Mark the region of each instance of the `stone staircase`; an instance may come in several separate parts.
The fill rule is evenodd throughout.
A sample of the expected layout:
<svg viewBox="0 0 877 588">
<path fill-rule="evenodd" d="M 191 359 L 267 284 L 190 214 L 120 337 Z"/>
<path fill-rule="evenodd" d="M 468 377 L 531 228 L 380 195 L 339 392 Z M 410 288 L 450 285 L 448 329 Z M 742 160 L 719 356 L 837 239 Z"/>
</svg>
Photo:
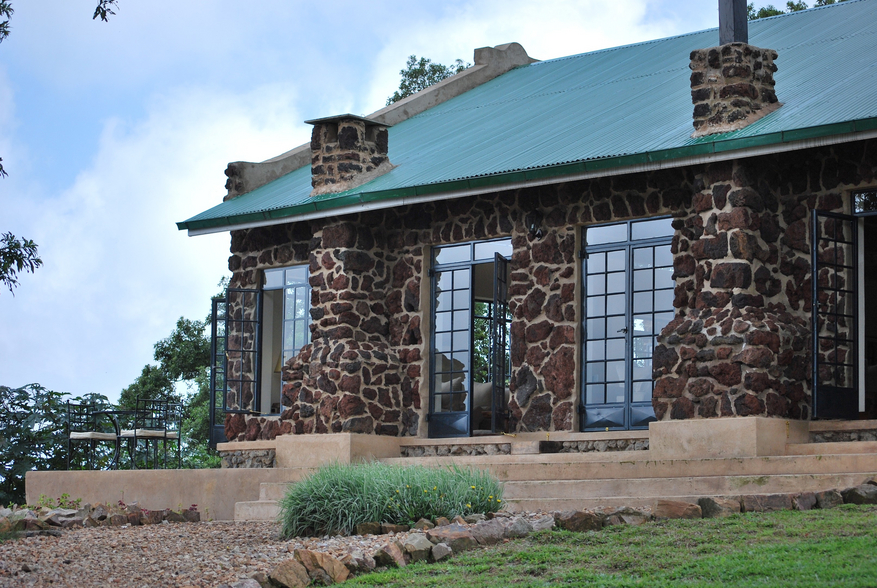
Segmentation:
<svg viewBox="0 0 877 588">
<path fill-rule="evenodd" d="M 784 455 L 675 459 L 662 459 L 650 450 L 576 453 L 481 455 L 446 455 L 382 458 L 383 463 L 418 464 L 436 467 L 454 465 L 487 470 L 504 482 L 506 507 L 513 511 L 561 510 L 621 506 L 644 506 L 653 504 L 659 498 L 695 502 L 699 497 L 802 492 L 854 486 L 877 474 L 877 442 L 871 441 L 825 443 L 786 443 Z M 236 503 L 234 520 L 274 520 L 279 512 L 277 504 L 288 486 L 306 475 L 314 468 L 289 468 L 284 482 L 262 482 L 258 500 Z"/>
<path fill-rule="evenodd" d="M 303 467 L 305 468 L 283 468 L 281 477 L 287 481 L 281 482 L 260 482 L 258 500 L 235 502 L 234 515 L 234 521 L 253 521 L 276 520 L 279 514 L 279 501 L 284 495 L 290 485 L 304 478 L 317 468 Z"/>
</svg>

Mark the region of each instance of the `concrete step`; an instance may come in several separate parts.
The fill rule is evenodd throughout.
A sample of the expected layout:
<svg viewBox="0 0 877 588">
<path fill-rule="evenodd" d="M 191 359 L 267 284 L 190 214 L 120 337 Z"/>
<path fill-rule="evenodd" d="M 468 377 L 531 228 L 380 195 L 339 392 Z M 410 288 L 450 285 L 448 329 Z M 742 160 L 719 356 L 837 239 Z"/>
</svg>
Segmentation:
<svg viewBox="0 0 877 588">
<path fill-rule="evenodd" d="M 260 500 L 256 501 L 236 502 L 234 512 L 234 521 L 276 521 L 280 511 L 278 502 L 274 500 Z"/>
<path fill-rule="evenodd" d="M 381 461 L 398 464 L 420 464 L 435 467 L 454 465 L 488 470 L 505 483 L 505 499 L 510 510 L 564 510 L 579 508 L 652 505 L 659 497 L 694 502 L 702 496 L 738 496 L 744 494 L 790 493 L 851 487 L 877 475 L 877 451 L 872 442 L 789 445 L 801 454 L 771 457 L 660 460 L 650 459 L 648 451 L 607 453 L 388 458 Z M 260 483 L 259 501 L 238 502 L 235 507 L 235 520 L 275 520 L 279 512 L 277 503 L 291 483 L 302 478 L 310 469 L 284 470 L 284 480 Z M 821 451 L 814 454 L 802 453 L 817 445 Z"/>
<path fill-rule="evenodd" d="M 436 467 L 453 465 L 487 470 L 503 481 L 656 479 L 687 477 L 732 476 L 752 476 L 861 473 L 877 472 L 877 453 L 827 453 L 764 457 L 656 460 L 650 457 L 648 451 L 610 453 L 611 459 L 605 454 L 559 454 L 437 457 L 403 458 L 385 459 L 387 463 L 410 464 L 416 463 Z"/>
<path fill-rule="evenodd" d="M 820 491 L 835 488 L 845 488 L 863 483 L 869 474 L 860 473 L 841 474 L 817 474 L 795 475 L 684 477 L 653 479 L 577 480 L 562 480 L 511 482 L 505 483 L 504 498 L 509 501 L 520 499 L 584 499 L 621 496 L 649 498 L 654 499 L 677 495 L 702 496 L 725 496 L 749 494 L 793 493 L 807 491 Z"/>
<path fill-rule="evenodd" d="M 829 454 L 833 455 L 846 454 L 867 454 L 872 453 L 877 454 L 877 441 L 851 441 L 847 442 L 804 443 L 800 444 L 787 444 L 786 449 L 787 455 L 824 455 Z"/>
</svg>

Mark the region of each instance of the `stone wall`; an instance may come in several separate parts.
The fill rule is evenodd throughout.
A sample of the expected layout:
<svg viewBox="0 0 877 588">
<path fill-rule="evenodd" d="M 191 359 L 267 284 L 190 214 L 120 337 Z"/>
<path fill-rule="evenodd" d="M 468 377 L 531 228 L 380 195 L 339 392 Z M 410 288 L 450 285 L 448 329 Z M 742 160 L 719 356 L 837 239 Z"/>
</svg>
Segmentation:
<svg viewBox="0 0 877 588">
<path fill-rule="evenodd" d="M 404 399 L 401 394 L 402 374 L 398 345 L 392 345 L 388 299 L 393 274 L 398 258 L 387 246 L 383 231 L 372 231 L 368 222 L 342 222 L 327 226 L 315 233 L 309 259 L 312 291 L 311 316 L 311 343 L 303 348 L 299 356 L 290 360 L 283 370 L 283 419 L 292 419 L 295 433 L 353 432 L 391 435 L 416 434 L 418 422 L 414 399 L 410 394 Z M 421 337 L 418 329 L 408 337 L 420 341 Z"/>
<path fill-rule="evenodd" d="M 810 315 L 811 311 L 810 212 L 813 208 L 850 213 L 848 190 L 873 183 L 877 169 L 875 143 L 863 141 L 847 145 L 753 158 L 709 166 L 699 178 L 690 216 L 675 220 L 674 254 L 677 316 L 662 332 L 654 357 L 656 384 L 653 402 L 658 419 L 757 415 L 809 420 L 811 413 Z"/>
<path fill-rule="evenodd" d="M 870 442 L 877 441 L 877 428 L 870 427 L 852 430 L 828 431 L 812 431 L 810 434 L 810 443 L 816 443 L 845 442 Z"/>
<path fill-rule="evenodd" d="M 276 467 L 276 451 L 272 449 L 264 449 L 258 450 L 253 449 L 249 450 L 223 451 L 219 452 L 222 462 L 221 468 L 272 468 Z"/>
<path fill-rule="evenodd" d="M 809 210 L 845 210 L 846 190 L 874 183 L 875 143 L 864 142 L 723 163 L 581 181 L 410 206 L 322 220 L 232 232 L 232 284 L 249 287 L 260 284 L 262 269 L 309 262 L 312 289 L 312 342 L 284 367 L 283 412 L 278 425 L 250 425 L 254 417 L 231 417 L 246 422 L 229 429 L 232 438 L 265 438 L 288 433 L 351 431 L 403 436 L 425 436 L 428 389 L 429 253 L 432 245 L 511 236 L 513 246 L 509 286 L 511 350 L 511 429 L 518 431 L 574 431 L 580 384 L 580 233 L 582 225 L 658 215 L 674 216 L 675 318 L 662 333 L 653 360 L 656 383 L 653 403 L 659 419 L 759 415 L 806 419 L 810 416 L 809 318 L 810 306 Z M 542 237 L 530 233 L 526 218 L 535 211 L 541 215 Z"/>
<path fill-rule="evenodd" d="M 519 217 L 513 231 L 513 252 L 509 285 L 509 307 L 514 319 L 510 327 L 512 372 L 510 405 L 513 423 L 517 431 L 573 431 L 578 429 L 575 410 L 580 382 L 579 374 L 580 356 L 577 344 L 577 331 L 581 310 L 577 294 L 580 279 L 578 251 L 581 226 L 647 216 L 687 214 L 693 192 L 694 176 L 680 170 L 636 174 L 521 191 L 518 196 L 521 211 L 537 210 L 542 214 L 544 237 L 539 239 L 529 233 Z"/>
</svg>

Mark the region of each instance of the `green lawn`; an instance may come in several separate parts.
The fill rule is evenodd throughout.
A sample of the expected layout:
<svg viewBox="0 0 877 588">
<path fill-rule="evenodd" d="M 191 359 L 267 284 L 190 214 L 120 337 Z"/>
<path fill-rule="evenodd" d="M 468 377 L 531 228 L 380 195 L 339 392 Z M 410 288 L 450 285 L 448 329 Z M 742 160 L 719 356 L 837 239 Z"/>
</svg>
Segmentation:
<svg viewBox="0 0 877 588">
<path fill-rule="evenodd" d="M 818 587 L 877 587 L 877 506 L 843 506 L 836 509 L 743 514 L 726 519 L 680 520 L 657 522 L 638 527 L 610 527 L 600 532 L 574 533 L 563 531 L 543 532 L 499 546 L 467 552 L 441 564 L 421 564 L 360 576 L 344 584 L 349 588 L 360 586 L 467 588 L 570 586 L 643 587 L 711 586 Z"/>
</svg>

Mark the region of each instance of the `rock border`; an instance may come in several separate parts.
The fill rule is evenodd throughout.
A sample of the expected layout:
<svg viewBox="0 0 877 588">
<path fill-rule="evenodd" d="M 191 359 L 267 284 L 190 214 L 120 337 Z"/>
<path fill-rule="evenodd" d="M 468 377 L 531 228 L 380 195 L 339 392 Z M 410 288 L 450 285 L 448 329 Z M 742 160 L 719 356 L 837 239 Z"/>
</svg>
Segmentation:
<svg viewBox="0 0 877 588">
<path fill-rule="evenodd" d="M 600 531 L 604 528 L 617 525 L 642 525 L 656 520 L 718 518 L 744 513 L 795 510 L 827 509 L 846 504 L 877 504 L 877 481 L 873 478 L 855 487 L 812 492 L 743 495 L 731 497 L 701 497 L 696 503 L 659 499 L 650 507 L 635 508 L 627 506 L 610 509 L 515 514 L 502 511 L 485 515 L 458 516 L 452 522 L 442 518 L 433 522 L 420 519 L 410 531 L 407 527 L 375 523 L 364 523 L 357 530 L 383 532 L 391 540 L 370 554 L 354 548 L 340 558 L 317 551 L 290 548 L 294 557 L 281 563 L 269 575 L 259 573 L 230 585 L 224 584 L 218 588 L 302 588 L 316 584 L 326 585 L 342 582 L 353 575 L 370 572 L 379 567 L 403 567 L 416 562 L 439 562 L 462 552 L 527 536 L 533 532 L 555 528 L 576 532 Z"/>
<path fill-rule="evenodd" d="M 51 508 L 43 506 L 29 507 L 0 508 L 0 534 L 22 534 L 28 536 L 44 534 L 57 536 L 60 529 L 76 527 L 96 527 L 101 526 L 124 527 L 153 524 L 200 522 L 201 514 L 197 509 L 197 505 L 192 505 L 188 508 L 152 510 L 142 508 L 136 502 L 128 504 L 120 501 L 115 505 L 100 503 L 94 505 L 86 504 L 76 509 L 62 508 Z"/>
</svg>

